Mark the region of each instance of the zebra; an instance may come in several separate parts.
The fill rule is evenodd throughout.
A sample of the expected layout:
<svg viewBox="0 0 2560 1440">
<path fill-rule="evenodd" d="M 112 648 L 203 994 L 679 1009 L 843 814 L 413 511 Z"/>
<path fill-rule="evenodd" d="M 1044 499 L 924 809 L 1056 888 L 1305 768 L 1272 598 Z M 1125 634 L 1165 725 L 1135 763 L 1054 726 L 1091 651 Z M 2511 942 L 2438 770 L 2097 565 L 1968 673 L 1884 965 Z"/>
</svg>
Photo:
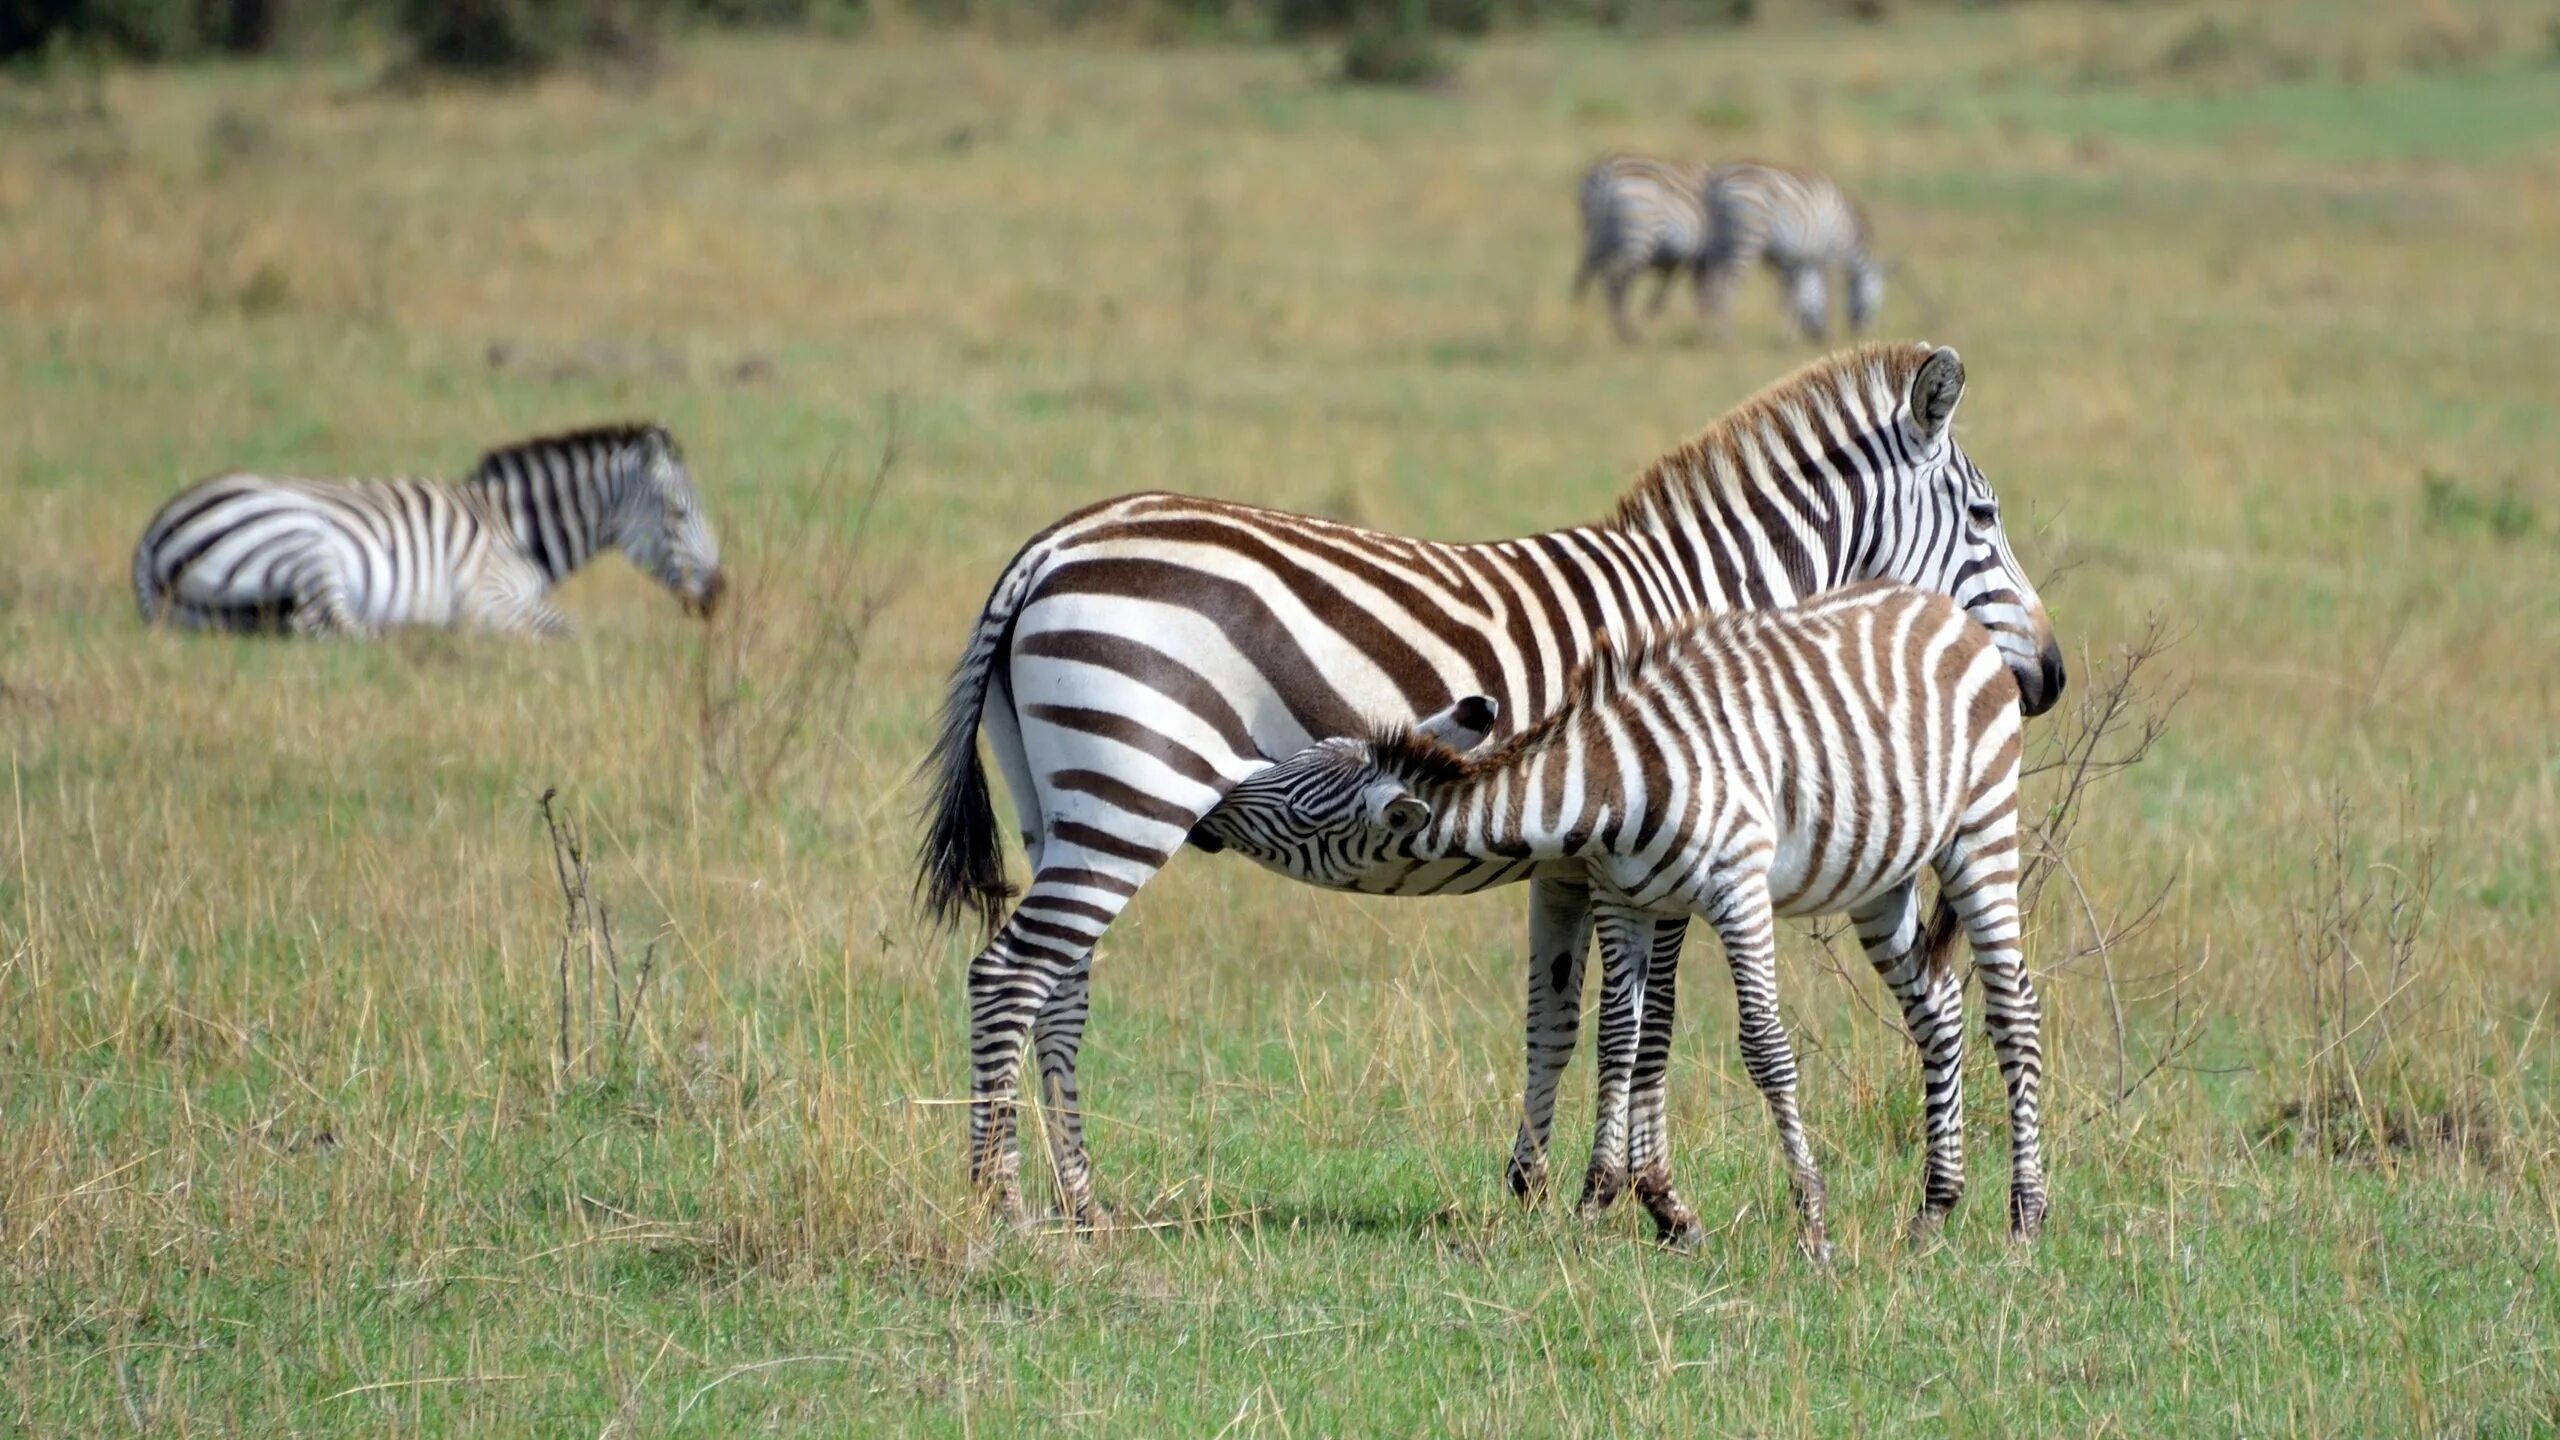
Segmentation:
<svg viewBox="0 0 2560 1440">
<path fill-rule="evenodd" d="M 575 625 L 546 601 L 548 590 L 603 548 L 617 547 L 700 616 L 712 614 L 726 588 L 716 539 L 673 436 L 656 424 L 618 424 L 529 440 L 488 452 L 458 485 L 417 479 L 341 483 L 233 471 L 200 481 L 166 503 L 148 525 L 133 555 L 134 588 L 143 621 L 193 629 L 367 637 L 393 625 L 446 625 L 564 637 Z"/>
<path fill-rule="evenodd" d="M 1820 174 L 1755 162 L 1739 162 L 1716 169 L 1705 182 L 1703 203 L 1710 231 L 1706 254 L 1700 262 L 1701 307 L 1720 317 L 1725 296 L 1744 269 L 1762 262 L 1778 273 L 1793 317 L 1807 339 L 1822 340 L 1828 313 L 1828 272 L 1838 268 L 1846 274 L 1848 319 L 1852 333 L 1864 333 L 1881 307 L 1886 282 L 1883 269 L 1870 252 L 1870 223 L 1862 206 L 1831 178 Z"/>
<path fill-rule="evenodd" d="M 1572 293 L 1579 300 L 1595 277 L 1601 281 L 1609 301 L 1613 323 L 1622 341 L 1637 338 L 1626 311 L 1626 293 L 1639 274 L 1651 270 L 1660 278 L 1647 314 L 1659 316 L 1675 274 L 1685 270 L 1702 282 L 1710 249 L 1703 189 L 1708 170 L 1639 156 L 1617 155 L 1602 159 L 1586 176 L 1579 191 L 1584 243 Z"/>
<path fill-rule="evenodd" d="M 1496 704 L 1473 696 L 1417 727 L 1383 726 L 1367 738 L 1328 738 L 1243 784 L 1205 821 L 1227 848 L 1314 883 L 1395 893 L 1400 876 L 1450 860 L 1582 864 L 1595 896 L 1634 911 L 1703 917 L 1721 936 L 1733 972 L 1743 1061 L 1776 1120 L 1808 1251 L 1827 1260 L 1823 1184 L 1797 1108 L 1795 1060 L 1775 1004 L 1774 917 L 1850 914 L 1868 958 L 1898 1000 L 1922 1060 L 1927 1162 L 1914 1239 L 1936 1234 L 1963 1191 L 1961 983 L 1952 964 L 1957 924 L 1970 941 L 1987 999 L 1987 1030 L 2009 1090 L 2012 1143 L 2011 1227 L 2022 1240 L 2040 1234 L 2048 1204 L 2039 1140 L 2042 1079 L 2041 1008 L 2019 951 L 2019 690 L 1992 637 L 1946 596 L 1872 580 L 1787 609 L 1729 612 L 1621 649 L 1604 639 L 1568 685 L 1564 704 L 1494 748 L 1480 751 Z M 1696 1239 L 1698 1218 L 1665 1187 L 1640 1191 L 1666 1239 Z M 1941 924 L 1923 928 L 1917 893 L 1922 868 L 1939 876 Z"/>
<path fill-rule="evenodd" d="M 1990 484 L 1951 433 L 1966 374 L 1955 350 L 1894 343 L 1838 353 L 1772 385 L 1654 465 L 1601 522 L 1503 542 L 1444 545 L 1223 501 L 1145 492 L 1068 514 L 1027 541 L 997 579 L 957 663 L 924 771 L 931 787 L 916 887 L 930 919 L 949 925 L 974 912 L 988 937 L 966 970 L 971 1030 L 970 1179 L 997 1212 L 1021 1217 L 1016 1082 L 1027 1045 L 1038 1058 L 1060 1202 L 1075 1225 L 1098 1223 L 1076 1078 L 1095 942 L 1237 782 L 1317 739 L 1357 734 L 1373 718 L 1430 714 L 1461 694 L 1494 693 L 1509 716 L 1538 716 L 1561 702 L 1565 678 L 1605 630 L 1629 641 L 1704 612 L 1779 605 L 1862 578 L 1893 577 L 1951 594 L 1994 633 L 2031 714 L 2055 704 L 2066 677 L 2045 607 L 2011 551 Z M 1407 883 L 1402 893 L 1454 893 L 1530 881 L 1529 1035 L 1523 1118 L 1506 1178 L 1524 1199 L 1542 1194 L 1556 1085 L 1578 1032 L 1581 978 L 1595 922 L 1585 880 L 1531 863 L 1453 864 Z M 983 730 L 1010 793 L 1032 880 L 1014 908 L 977 735 Z M 1683 921 L 1601 917 L 1600 941 L 1610 955 L 1676 953 Z M 1659 1096 L 1635 1097 L 1636 1134 L 1615 1163 L 1659 1155 Z"/>
</svg>

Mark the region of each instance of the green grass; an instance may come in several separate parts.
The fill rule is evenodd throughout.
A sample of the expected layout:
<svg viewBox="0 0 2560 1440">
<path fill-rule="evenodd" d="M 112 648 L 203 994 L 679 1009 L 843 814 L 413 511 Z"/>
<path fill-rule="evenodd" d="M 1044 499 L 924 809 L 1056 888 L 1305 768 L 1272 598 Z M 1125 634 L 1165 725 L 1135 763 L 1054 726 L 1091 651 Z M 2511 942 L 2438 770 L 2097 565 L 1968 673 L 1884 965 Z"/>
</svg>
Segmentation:
<svg viewBox="0 0 2560 1440">
<path fill-rule="evenodd" d="M 2560 127 L 2533 8 L 2319 5 L 2277 10 L 2254 40 L 2163 70 L 2203 11 L 1914 7 L 1880 28 L 1799 18 L 1714 36 L 1509 38 L 1473 47 L 1446 93 L 1359 93 L 1282 50 L 705 41 L 648 91 L 377 92 L 360 61 L 0 81 L 0 749 L 0 1433 L 1380 1433 L 2531 1434 L 2560 1427 L 2560 1134 L 2550 940 L 2560 842 L 2560 488 L 2553 481 Z M 1799 938 L 1782 966 L 1843 1261 L 1826 1275 L 1795 1256 L 1775 1143 L 1738 1060 L 1718 957 L 1693 946 L 1671 1095 L 1681 1181 L 1717 1234 L 1696 1257 L 1658 1252 L 1637 1217 L 1518 1211 L 1498 1185 L 1517 1102 L 1520 894 L 1413 905 L 1322 896 L 1207 857 L 1178 862 L 1106 942 L 1085 1076 L 1104 1197 L 1134 1227 L 1092 1239 L 988 1231 L 962 1185 L 966 939 L 925 933 L 907 905 L 915 762 L 968 619 L 1020 539 L 1072 505 L 1147 486 L 1234 496 L 1444 537 L 1515 533 L 1597 515 L 1636 468 L 1805 356 L 1756 282 L 1720 345 L 1674 317 L 1634 350 L 1566 298 L 1579 170 L 1608 147 L 1823 163 L 1868 197 L 1899 276 L 1885 327 L 1963 347 L 1966 444 L 1994 478 L 2086 685 L 2157 611 L 2183 636 L 2163 670 L 2188 695 L 2159 750 L 2093 796 L 2078 867 L 2101 914 L 2176 888 L 2102 972 L 2060 887 L 2034 936 L 2052 1007 L 2054 1228 L 2033 1253 L 2004 1241 L 1998 1078 L 1974 1047 L 1971 1194 L 1942 1248 L 1910 1254 L 1897 1233 L 1918 1187 L 1916 1088 L 1903 1046 Z M 625 414 L 657 415 L 681 436 L 735 559 L 738 605 L 706 632 L 616 561 L 566 592 L 585 637 L 549 647 L 425 635 L 370 648 L 241 644 L 141 632 L 125 581 L 131 540 L 168 492 L 215 468 L 453 472 L 495 440 Z M 633 1043 L 589 1079 L 555 1077 L 560 906 L 536 798 L 555 785 L 587 823 L 625 950 L 660 944 Z M 2434 866 L 2435 888 L 2396 976 L 2381 912 L 2323 948 L 2318 857 L 2341 799 L 2349 893 Z M 2270 1139 L 2279 1110 L 2347 1079 L 2417 1142 L 2376 1155 L 2364 1130 Z M 895 410 L 901 458 L 868 531 L 853 516 Z M 1578 1168 L 1589 1097 L 1576 1069 L 1557 1164 Z M 866 592 L 880 607 L 857 658 L 829 626 Z M 762 792 L 717 757 L 778 755 Z M 2193 1045 L 2118 1101 L 2183 1026 Z"/>
</svg>

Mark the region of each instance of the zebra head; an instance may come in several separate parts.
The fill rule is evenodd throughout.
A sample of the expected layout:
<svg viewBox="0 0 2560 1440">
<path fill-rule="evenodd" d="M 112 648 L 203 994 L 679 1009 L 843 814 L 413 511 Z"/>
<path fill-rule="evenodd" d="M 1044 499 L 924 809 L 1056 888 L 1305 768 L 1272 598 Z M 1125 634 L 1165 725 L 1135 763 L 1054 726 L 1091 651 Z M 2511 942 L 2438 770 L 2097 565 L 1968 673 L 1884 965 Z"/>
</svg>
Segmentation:
<svg viewBox="0 0 2560 1440">
<path fill-rule="evenodd" d="M 1952 421 L 1965 384 L 1965 366 L 1954 349 L 1935 348 L 1913 374 L 1898 421 L 1910 481 L 1885 498 L 1888 529 L 1869 577 L 1895 579 L 1950 595 L 1992 634 L 2020 689 L 2023 714 L 2033 717 L 2058 703 L 2067 681 L 2064 660 L 2043 602 L 2015 556 L 2002 525 L 1998 500 L 1984 474 L 1954 439 Z"/>
<path fill-rule="evenodd" d="M 1290 878 L 1327 888 L 1351 889 L 1391 858 L 1394 847 L 1421 829 L 1430 810 L 1372 751 L 1384 741 L 1339 736 L 1317 742 L 1277 762 L 1237 786 L 1192 832 L 1192 843 L 1212 853 L 1231 850 Z M 1489 736 L 1500 714 L 1497 700 L 1471 695 L 1408 728 L 1399 725 L 1381 733 L 1407 746 L 1420 742 L 1443 753 L 1473 750 Z"/>
<path fill-rule="evenodd" d="M 632 562 L 675 593 L 689 613 L 706 618 L 713 613 L 726 589 L 717 536 L 708 520 L 675 440 L 664 428 L 652 424 L 638 431 L 624 456 L 614 539 Z"/>
</svg>

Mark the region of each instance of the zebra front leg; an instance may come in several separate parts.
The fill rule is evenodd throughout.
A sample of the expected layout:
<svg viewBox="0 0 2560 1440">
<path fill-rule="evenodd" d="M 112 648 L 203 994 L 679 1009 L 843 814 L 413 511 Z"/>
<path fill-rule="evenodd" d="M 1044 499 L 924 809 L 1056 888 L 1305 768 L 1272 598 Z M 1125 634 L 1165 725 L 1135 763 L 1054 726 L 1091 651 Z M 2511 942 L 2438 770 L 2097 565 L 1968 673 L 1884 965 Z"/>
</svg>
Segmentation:
<svg viewBox="0 0 2560 1440">
<path fill-rule="evenodd" d="M 1627 308 L 1627 293 L 1631 285 L 1632 277 L 1626 270 L 1614 269 L 1606 275 L 1604 282 L 1613 323 L 1617 336 L 1622 343 L 1633 343 L 1639 338 L 1637 330 L 1629 318 Z"/>
<path fill-rule="evenodd" d="M 1792 1191 L 1801 1222 L 1800 1243 L 1810 1258 L 1827 1265 L 1831 1257 L 1826 1224 L 1826 1191 L 1797 1106 L 1797 1066 L 1776 1002 L 1773 906 L 1764 874 L 1737 881 L 1710 918 L 1726 948 L 1735 986 L 1740 1047 L 1747 1070 L 1769 1106 L 1790 1171 Z"/>
<path fill-rule="evenodd" d="M 1592 1146 L 1578 1212 L 1588 1217 L 1607 1211 L 1625 1190 L 1629 1177 L 1629 1087 L 1636 1060 L 1644 994 L 1647 929 L 1642 918 L 1612 905 L 1598 910 L 1595 925 L 1603 966 L 1600 1033 L 1595 1066 L 1595 1118 Z"/>
<path fill-rule="evenodd" d="M 1910 1225 L 1915 1242 L 1937 1235 L 1964 1189 L 1962 1077 L 1963 1025 L 1961 979 L 1919 922 L 1918 885 L 1912 880 L 1852 911 L 1861 947 L 1875 970 L 1900 1004 L 1921 1064 L 1926 1161 L 1922 1202 Z"/>
<path fill-rule="evenodd" d="M 1027 1037 L 1054 997 L 1088 963 L 1092 947 L 1144 881 L 1088 864 L 1096 858 L 1054 843 L 1044 847 L 1044 864 L 1018 907 L 969 968 L 972 1082 L 969 1171 L 972 1185 L 996 1214 L 1014 1224 L 1023 1220 L 1016 1100 Z M 1062 1183 L 1069 1174 L 1078 1177 L 1090 1206 L 1090 1175 L 1077 1140 L 1073 1169 L 1061 1164 Z M 1064 1095 L 1075 1096 L 1072 1045 L 1052 1051 L 1063 1063 Z M 1073 1010 L 1082 1014 L 1081 988 Z"/>
<path fill-rule="evenodd" d="M 1643 950 L 1642 1023 L 1638 1038 L 1632 1086 L 1629 1164 L 1638 1194 L 1656 1221 L 1661 1240 L 1677 1248 L 1690 1248 L 1703 1241 L 1703 1226 L 1694 1210 L 1674 1191 L 1671 1174 L 1665 1091 L 1669 1052 L 1675 1022 L 1679 955 L 1687 930 L 1686 916 L 1654 917 Z"/>
<path fill-rule="evenodd" d="M 1531 1204 L 1543 1198 L 1547 1187 L 1549 1146 L 1557 1088 L 1578 1041 L 1582 984 L 1592 927 L 1588 885 L 1584 880 L 1543 877 L 1532 879 L 1529 925 L 1530 957 L 1524 1036 L 1526 1057 L 1521 1125 L 1506 1172 L 1506 1183 L 1514 1195 Z"/>
<path fill-rule="evenodd" d="M 2014 815 L 2003 809 L 1975 835 L 1961 835 L 1940 863 L 1942 903 L 1953 906 L 1970 943 L 1986 1000 L 1986 1033 L 2002 1072 L 2009 1098 L 2012 1161 L 2010 1219 L 2013 1238 L 2027 1242 L 2040 1237 L 2049 1207 L 2040 1140 L 2042 1058 L 2041 1005 L 2020 951 L 2022 926 L 2017 894 L 2019 870 Z"/>
<path fill-rule="evenodd" d="M 1782 283 L 1790 310 L 1805 339 L 1818 344 L 1824 339 L 1827 322 L 1827 283 L 1821 268 L 1806 264 L 1782 272 Z"/>
</svg>

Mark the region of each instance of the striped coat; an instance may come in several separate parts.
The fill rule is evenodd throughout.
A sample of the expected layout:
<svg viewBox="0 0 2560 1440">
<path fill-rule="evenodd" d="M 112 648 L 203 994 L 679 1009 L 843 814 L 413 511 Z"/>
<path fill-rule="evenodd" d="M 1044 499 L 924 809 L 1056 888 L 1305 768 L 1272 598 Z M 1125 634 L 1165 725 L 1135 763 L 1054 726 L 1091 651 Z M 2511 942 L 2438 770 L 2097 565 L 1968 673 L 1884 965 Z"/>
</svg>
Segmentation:
<svg viewBox="0 0 2560 1440">
<path fill-rule="evenodd" d="M 1823 1182 L 1798 1113 L 1796 1061 L 1776 1009 L 1774 917 L 1850 914 L 1869 959 L 1898 999 L 1921 1057 L 1928 1156 L 1917 1234 L 1936 1232 L 1962 1192 L 1962 991 L 1950 957 L 1954 926 L 1932 943 L 1919 922 L 1918 876 L 1933 868 L 1947 906 L 1971 941 L 1989 1001 L 1989 1031 L 2010 1090 L 2013 1148 L 2012 1221 L 2022 1237 L 2039 1233 L 2048 1206 L 2040 1154 L 2041 1009 L 2020 955 L 2018 820 L 2019 692 L 1991 637 L 1945 597 L 1888 582 L 1866 582 L 1790 608 L 1719 616 L 1621 651 L 1605 645 L 1576 673 L 1561 707 L 1494 749 L 1461 755 L 1489 730 L 1490 701 L 1472 698 L 1422 726 L 1322 742 L 1238 787 L 1206 824 L 1231 848 L 1314 882 L 1392 892 L 1397 875 L 1457 858 L 1581 865 L 1599 898 L 1641 913 L 1696 915 L 1717 929 L 1733 968 L 1743 1058 L 1777 1120 L 1810 1250 L 1827 1257 Z M 1640 1190 L 1667 1238 L 1696 1239 L 1698 1218 L 1664 1186 Z"/>
<path fill-rule="evenodd" d="M 1236 783 L 1312 741 L 1441 710 L 1460 694 L 1493 694 L 1508 717 L 1540 716 L 1561 701 L 1565 679 L 1605 632 L 1635 638 L 1704 613 L 1781 604 L 1854 580 L 1885 575 L 1951 594 L 1993 631 L 2033 710 L 2053 703 L 2064 679 L 2044 607 L 2009 549 L 1989 483 L 1951 435 L 1965 372 L 1954 351 L 1901 344 L 1844 352 L 1768 389 L 1654 467 L 1601 522 L 1512 541 L 1453 546 L 1231 504 L 1154 493 L 1117 499 L 1068 516 L 1029 541 L 1000 576 L 962 652 L 927 769 L 933 785 L 918 888 L 933 915 L 980 914 L 994 933 L 967 970 L 972 1032 L 971 1174 L 1000 1209 L 1020 1208 L 1014 1086 L 1027 1047 L 1038 1060 L 1064 1203 L 1080 1221 L 1095 1215 L 1076 1081 L 1094 943 Z M 1531 881 L 1531 1056 L 1511 1181 L 1525 1194 L 1542 1184 L 1554 1086 L 1578 1028 L 1580 979 L 1594 919 L 1585 884 L 1526 863 L 1455 864 L 1415 882 L 1434 894 Z M 1013 908 L 978 741 L 981 731 L 1011 794 L 1031 880 Z M 1656 954 L 1679 943 L 1676 920 L 1602 936 L 1604 946 Z M 1659 1105 L 1639 1096 L 1639 1128 Z"/>
<path fill-rule="evenodd" d="M 1870 251 L 1870 223 L 1862 206 L 1827 175 L 1754 162 L 1740 162 L 1717 169 L 1705 184 L 1704 202 L 1711 238 L 1701 266 L 1702 304 L 1714 315 L 1743 271 L 1764 264 L 1777 274 L 1793 319 L 1808 339 L 1821 340 L 1827 327 L 1829 276 L 1836 271 L 1846 279 L 1849 327 L 1861 334 L 1871 325 L 1884 297 L 1884 272 Z"/>
<path fill-rule="evenodd" d="M 1684 272 L 1702 280 L 1710 249 L 1704 190 L 1707 170 L 1639 156 L 1620 156 L 1604 158 L 1586 176 L 1579 191 L 1584 245 L 1573 288 L 1578 298 L 1595 278 L 1602 283 L 1619 336 L 1632 341 L 1636 333 L 1626 311 L 1627 291 L 1639 276 L 1651 271 L 1659 278 L 1648 312 L 1659 315 L 1674 277 Z"/>
<path fill-rule="evenodd" d="M 459 485 L 420 480 L 320 481 L 233 471 L 198 482 L 167 502 L 147 526 L 133 557 L 137 603 L 145 623 L 251 632 L 364 636 L 394 625 L 460 626 L 558 636 L 575 627 L 546 601 L 549 589 L 601 550 L 618 547 L 698 613 L 709 613 L 723 590 L 718 545 L 672 436 L 655 425 L 622 425 L 537 439 L 491 451 Z"/>
</svg>

